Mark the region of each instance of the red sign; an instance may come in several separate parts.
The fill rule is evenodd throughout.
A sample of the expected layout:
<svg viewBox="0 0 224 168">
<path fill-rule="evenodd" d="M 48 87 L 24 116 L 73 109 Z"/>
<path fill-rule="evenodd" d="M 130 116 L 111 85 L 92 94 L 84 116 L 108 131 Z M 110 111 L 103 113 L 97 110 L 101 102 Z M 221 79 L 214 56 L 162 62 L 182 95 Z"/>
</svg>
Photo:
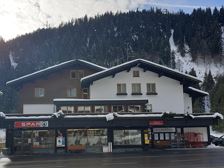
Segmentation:
<svg viewBox="0 0 224 168">
<path fill-rule="evenodd" d="M 150 122 L 149 120 L 149 125 L 152 126 L 159 126 L 164 125 L 164 121 L 162 120 L 151 120 Z"/>
<path fill-rule="evenodd" d="M 48 127 L 48 121 L 19 121 L 14 123 L 14 128 L 33 128 L 44 127 Z"/>
</svg>

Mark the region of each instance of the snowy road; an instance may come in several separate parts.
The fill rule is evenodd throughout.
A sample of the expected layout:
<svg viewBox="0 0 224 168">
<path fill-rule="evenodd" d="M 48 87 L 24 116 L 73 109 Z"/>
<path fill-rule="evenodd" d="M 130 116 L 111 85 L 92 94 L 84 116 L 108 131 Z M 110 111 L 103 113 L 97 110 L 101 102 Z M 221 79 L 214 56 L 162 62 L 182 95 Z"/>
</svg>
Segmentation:
<svg viewBox="0 0 224 168">
<path fill-rule="evenodd" d="M 181 150 L 159 150 L 146 152 L 142 153 L 132 154 L 109 154 L 99 155 L 101 154 L 93 155 L 94 154 L 88 155 L 50 156 L 46 157 L 12 157 L 12 162 L 8 165 L 4 167 L 8 168 L 44 168 L 71 168 L 75 167 L 84 168 L 110 168 L 114 167 L 119 168 L 165 168 L 187 168 L 191 167 L 202 168 L 224 168 L 224 158 L 223 160 L 224 152 L 224 148 L 220 148 L 218 149 L 203 149 Z"/>
</svg>

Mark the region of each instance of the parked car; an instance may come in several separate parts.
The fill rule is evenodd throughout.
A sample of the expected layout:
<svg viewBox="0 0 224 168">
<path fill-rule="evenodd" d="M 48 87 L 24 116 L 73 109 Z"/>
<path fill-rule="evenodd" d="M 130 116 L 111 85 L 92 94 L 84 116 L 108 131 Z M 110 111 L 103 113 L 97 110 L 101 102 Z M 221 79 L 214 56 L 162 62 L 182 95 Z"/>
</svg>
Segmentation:
<svg viewBox="0 0 224 168">
<path fill-rule="evenodd" d="M 212 143 L 216 145 L 217 146 L 224 146 L 224 135 L 223 135 L 219 137 L 211 136 L 211 139 Z"/>
</svg>

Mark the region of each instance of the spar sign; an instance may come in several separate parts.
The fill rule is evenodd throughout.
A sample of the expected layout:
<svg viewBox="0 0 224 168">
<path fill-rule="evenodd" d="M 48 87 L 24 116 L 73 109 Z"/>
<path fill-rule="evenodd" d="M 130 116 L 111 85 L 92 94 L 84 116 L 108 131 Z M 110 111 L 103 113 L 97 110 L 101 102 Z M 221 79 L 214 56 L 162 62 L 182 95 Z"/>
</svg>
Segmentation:
<svg viewBox="0 0 224 168">
<path fill-rule="evenodd" d="M 14 128 L 39 128 L 48 127 L 48 121 L 16 121 L 18 122 L 14 122 Z"/>
</svg>

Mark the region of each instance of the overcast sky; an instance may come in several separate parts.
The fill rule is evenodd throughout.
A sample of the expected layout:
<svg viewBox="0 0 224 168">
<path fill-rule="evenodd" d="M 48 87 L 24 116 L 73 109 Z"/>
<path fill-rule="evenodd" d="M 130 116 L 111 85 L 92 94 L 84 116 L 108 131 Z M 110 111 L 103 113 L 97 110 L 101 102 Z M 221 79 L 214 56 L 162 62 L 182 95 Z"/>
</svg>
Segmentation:
<svg viewBox="0 0 224 168">
<path fill-rule="evenodd" d="M 169 10 L 173 12 L 178 11 L 181 9 L 186 12 L 191 12 L 194 8 L 198 8 L 215 7 L 219 8 L 224 4 L 224 0 L 0 0 L 0 20 L 1 24 L 0 29 L 0 35 L 6 40 L 11 39 L 19 35 L 31 32 L 39 28 L 47 27 L 46 25 L 54 26 L 58 26 L 62 22 L 66 22 L 74 18 L 79 18 L 85 16 L 83 15 L 92 16 L 104 13 L 107 11 L 113 11 L 111 12 L 122 11 L 135 10 L 138 8 L 139 10 L 144 9 L 148 9 L 152 7 L 156 7 Z"/>
</svg>

